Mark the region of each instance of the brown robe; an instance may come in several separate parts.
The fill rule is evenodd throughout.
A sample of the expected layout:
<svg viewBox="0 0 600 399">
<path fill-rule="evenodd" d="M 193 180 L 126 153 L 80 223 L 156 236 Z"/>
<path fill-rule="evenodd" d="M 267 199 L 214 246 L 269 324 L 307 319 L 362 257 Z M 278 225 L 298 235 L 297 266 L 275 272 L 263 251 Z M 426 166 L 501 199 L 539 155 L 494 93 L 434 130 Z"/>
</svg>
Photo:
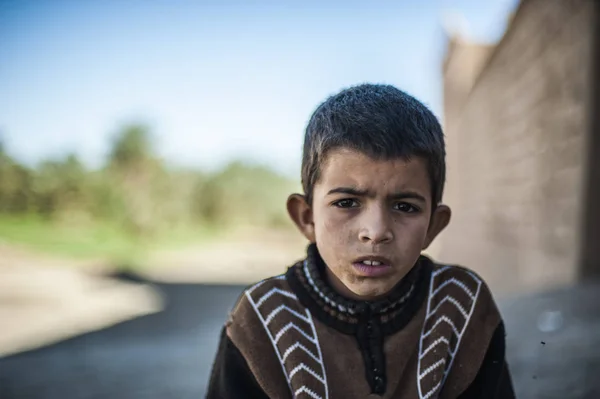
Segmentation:
<svg viewBox="0 0 600 399">
<path fill-rule="evenodd" d="M 437 265 L 422 256 L 414 269 L 398 287 L 395 299 L 376 305 L 345 300 L 334 294 L 319 275 L 309 271 L 310 249 L 308 259 L 291 267 L 285 275 L 267 279 L 247 289 L 234 307 L 226 324 L 213 370 L 208 398 L 258 397 L 279 398 L 384 398 L 447 399 L 463 397 L 510 398 L 514 396 L 504 357 L 504 332 L 500 314 L 484 281 L 472 271 L 461 267 Z M 316 250 L 312 247 L 314 263 L 320 262 Z"/>
</svg>

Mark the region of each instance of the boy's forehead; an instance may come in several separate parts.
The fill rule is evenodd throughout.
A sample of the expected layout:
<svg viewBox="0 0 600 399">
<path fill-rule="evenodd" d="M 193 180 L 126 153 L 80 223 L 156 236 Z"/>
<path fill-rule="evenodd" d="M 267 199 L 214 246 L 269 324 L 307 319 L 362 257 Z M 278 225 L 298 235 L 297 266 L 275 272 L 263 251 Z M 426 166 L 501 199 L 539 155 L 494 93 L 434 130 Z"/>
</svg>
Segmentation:
<svg viewBox="0 0 600 399">
<path fill-rule="evenodd" d="M 329 152 L 321 167 L 319 180 L 315 186 L 328 186 L 341 185 L 365 188 L 374 185 L 386 185 L 390 190 L 409 189 L 423 191 L 428 194 L 430 189 L 430 184 L 426 160 L 418 156 L 408 158 L 376 159 L 356 150 L 345 148 L 339 148 Z"/>
</svg>

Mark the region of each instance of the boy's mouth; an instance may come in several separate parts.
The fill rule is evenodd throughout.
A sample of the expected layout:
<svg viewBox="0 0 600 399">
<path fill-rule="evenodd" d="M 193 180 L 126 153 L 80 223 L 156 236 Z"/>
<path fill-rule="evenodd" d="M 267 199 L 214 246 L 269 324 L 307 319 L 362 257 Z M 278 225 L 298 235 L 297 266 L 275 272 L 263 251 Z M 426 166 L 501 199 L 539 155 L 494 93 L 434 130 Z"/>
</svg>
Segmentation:
<svg viewBox="0 0 600 399">
<path fill-rule="evenodd" d="M 357 259 L 353 262 L 353 266 L 356 271 L 362 276 L 369 277 L 375 277 L 382 276 L 390 272 L 392 269 L 391 264 L 393 263 L 388 259 L 383 257 L 377 256 L 366 256 Z"/>
</svg>

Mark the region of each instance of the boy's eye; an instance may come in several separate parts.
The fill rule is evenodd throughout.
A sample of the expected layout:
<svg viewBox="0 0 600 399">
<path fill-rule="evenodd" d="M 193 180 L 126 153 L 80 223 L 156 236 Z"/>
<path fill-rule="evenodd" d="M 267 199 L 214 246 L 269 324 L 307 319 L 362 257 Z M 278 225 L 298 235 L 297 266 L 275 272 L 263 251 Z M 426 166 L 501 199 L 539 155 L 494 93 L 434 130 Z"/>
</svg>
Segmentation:
<svg viewBox="0 0 600 399">
<path fill-rule="evenodd" d="M 399 202 L 401 203 L 397 203 L 394 205 L 394 209 L 403 212 L 408 213 L 412 213 L 420 211 L 417 207 L 411 204 L 404 202 Z"/>
<path fill-rule="evenodd" d="M 356 200 L 350 199 L 343 199 L 333 203 L 334 206 L 341 208 L 352 208 L 358 206 L 358 204 Z"/>
</svg>

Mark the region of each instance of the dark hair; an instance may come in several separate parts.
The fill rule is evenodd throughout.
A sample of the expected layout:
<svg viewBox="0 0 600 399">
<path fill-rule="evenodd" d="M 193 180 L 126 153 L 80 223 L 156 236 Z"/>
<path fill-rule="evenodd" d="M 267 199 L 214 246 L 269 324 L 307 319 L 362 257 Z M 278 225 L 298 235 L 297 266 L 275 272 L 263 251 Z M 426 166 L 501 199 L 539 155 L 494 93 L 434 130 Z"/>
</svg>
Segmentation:
<svg viewBox="0 0 600 399">
<path fill-rule="evenodd" d="M 445 179 L 445 147 L 442 129 L 437 119 L 425 105 L 406 93 L 390 85 L 370 84 L 363 84 L 348 88 L 328 98 L 315 110 L 306 128 L 302 161 L 302 184 L 307 201 L 311 204 L 314 187 L 319 178 L 320 169 L 330 150 L 343 147 L 359 151 L 375 159 L 409 158 L 413 156 L 421 156 L 427 160 L 432 193 L 433 208 L 441 201 Z"/>
</svg>

